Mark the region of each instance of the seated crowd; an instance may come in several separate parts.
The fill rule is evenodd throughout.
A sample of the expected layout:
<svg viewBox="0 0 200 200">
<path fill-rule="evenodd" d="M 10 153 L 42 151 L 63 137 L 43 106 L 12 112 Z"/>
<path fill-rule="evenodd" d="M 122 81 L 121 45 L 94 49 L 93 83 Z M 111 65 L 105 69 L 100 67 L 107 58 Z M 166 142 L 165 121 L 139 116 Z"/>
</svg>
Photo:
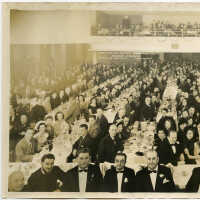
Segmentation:
<svg viewBox="0 0 200 200">
<path fill-rule="evenodd" d="M 71 96 L 61 88 L 64 94 L 57 95 L 60 91 L 48 93 L 44 96 L 32 96 L 24 103 L 24 97 L 20 97 L 15 94 L 11 97 L 16 100 L 14 105 L 11 100 L 10 125 L 10 162 L 31 162 L 35 154 L 46 148 L 49 152 L 55 147 L 54 142 L 56 138 L 70 135 L 72 150 L 62 162 L 77 162 L 78 166 L 65 173 L 57 167 L 53 167 L 55 158 L 52 154 L 42 157 L 42 168 L 31 175 L 26 186 L 22 187 L 21 190 L 28 191 L 67 191 L 76 192 L 81 191 L 94 192 L 98 191 L 111 192 L 146 192 L 150 191 L 163 192 L 172 192 L 178 190 L 174 184 L 170 169 L 180 164 L 197 164 L 200 160 L 200 127 L 199 118 L 200 94 L 199 63 L 181 60 L 163 62 L 151 60 L 148 64 L 148 69 L 141 64 L 135 65 L 104 65 L 100 64 L 94 65 L 82 65 L 82 70 L 85 77 L 87 76 L 86 87 L 75 91 L 70 87 Z M 141 127 L 143 122 L 156 122 L 156 132 L 154 136 L 154 143 L 151 151 L 142 153 L 146 156 L 148 168 L 144 168 L 135 175 L 134 170 L 125 167 L 127 155 L 123 153 L 127 140 L 133 137 L 145 137 Z M 170 78 L 174 79 L 178 87 L 178 92 L 175 99 L 163 98 L 164 92 L 169 83 Z M 110 168 L 102 178 L 98 165 L 104 162 L 115 163 L 117 168 Z M 158 183 L 155 182 L 155 176 L 148 170 L 163 174 Z M 50 110 L 45 109 L 43 102 L 44 97 L 49 97 Z M 53 108 L 51 102 L 54 97 L 51 93 L 55 93 L 59 103 Z M 194 191 L 193 186 L 187 185 L 186 191 Z M 150 184 L 146 178 L 149 174 L 154 183 Z M 62 95 L 68 95 L 65 101 L 61 102 Z M 157 120 L 157 114 L 161 112 L 161 117 Z M 74 126 L 78 126 L 78 132 L 75 131 Z M 107 112 L 114 115 L 108 117 Z M 117 171 L 122 171 L 119 177 Z M 90 85 L 88 80 L 92 80 L 92 84 Z M 195 181 L 189 181 L 190 185 Z M 31 105 L 33 99 L 35 104 Z M 22 176 L 18 171 L 17 175 Z M 79 182 L 78 178 L 84 181 Z M 171 110 L 174 115 L 170 115 Z"/>
</svg>

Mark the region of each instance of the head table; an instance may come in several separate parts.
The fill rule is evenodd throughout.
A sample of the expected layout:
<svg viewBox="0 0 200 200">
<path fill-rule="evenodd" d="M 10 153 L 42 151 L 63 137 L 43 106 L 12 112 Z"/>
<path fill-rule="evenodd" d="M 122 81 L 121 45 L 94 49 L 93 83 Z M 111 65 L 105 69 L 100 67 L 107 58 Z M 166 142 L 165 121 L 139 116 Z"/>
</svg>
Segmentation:
<svg viewBox="0 0 200 200">
<path fill-rule="evenodd" d="M 198 167 L 200 167 L 200 165 L 179 165 L 175 167 L 173 167 L 173 175 L 174 181 L 176 185 L 183 189 L 186 185 L 188 181 L 191 176 L 193 168 Z M 35 163 L 31 162 L 28 163 L 10 163 L 9 166 L 9 174 L 10 174 L 15 171 L 20 171 L 24 174 L 25 182 L 26 183 L 31 174 L 42 166 L 40 162 Z M 136 164 L 133 160 L 131 164 L 131 162 L 128 162 L 126 166 L 131 168 L 135 170 L 136 174 L 137 172 L 137 171 L 141 169 L 141 167 L 145 166 L 145 159 L 143 158 L 140 159 L 136 158 L 137 161 L 137 159 L 141 161 L 141 164 Z M 62 170 L 66 172 L 76 166 L 77 166 L 77 163 L 62 163 L 64 164 L 60 164 L 59 166 Z M 111 163 L 105 162 L 99 164 L 103 177 L 105 174 L 106 170 L 107 170 L 115 163 Z"/>
</svg>

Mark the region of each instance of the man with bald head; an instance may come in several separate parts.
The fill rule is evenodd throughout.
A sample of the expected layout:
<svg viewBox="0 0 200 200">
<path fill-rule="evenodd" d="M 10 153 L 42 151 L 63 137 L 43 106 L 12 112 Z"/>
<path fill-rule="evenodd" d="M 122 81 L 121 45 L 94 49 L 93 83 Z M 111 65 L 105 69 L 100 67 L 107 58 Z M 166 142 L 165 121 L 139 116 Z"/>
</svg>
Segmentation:
<svg viewBox="0 0 200 200">
<path fill-rule="evenodd" d="M 139 171 L 136 175 L 136 182 L 137 192 L 175 192 L 175 187 L 172 175 L 170 169 L 164 166 L 158 164 L 159 162 L 159 158 L 157 153 L 155 150 L 151 150 L 146 153 L 147 167 L 146 167 Z"/>
<path fill-rule="evenodd" d="M 8 191 L 11 192 L 23 192 L 24 190 L 24 176 L 22 172 L 20 171 L 16 171 L 12 172 L 9 176 L 8 181 Z"/>
</svg>

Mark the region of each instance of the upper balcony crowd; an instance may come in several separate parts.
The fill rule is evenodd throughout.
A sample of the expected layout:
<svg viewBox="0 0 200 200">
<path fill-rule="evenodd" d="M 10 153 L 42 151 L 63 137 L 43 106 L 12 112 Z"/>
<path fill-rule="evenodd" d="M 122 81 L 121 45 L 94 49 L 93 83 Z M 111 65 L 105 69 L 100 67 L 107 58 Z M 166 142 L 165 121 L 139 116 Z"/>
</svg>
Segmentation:
<svg viewBox="0 0 200 200">
<path fill-rule="evenodd" d="M 158 20 L 154 20 L 152 23 L 148 24 L 144 22 L 140 23 L 132 23 L 128 16 L 126 16 L 122 19 L 121 23 L 113 24 L 112 27 L 105 26 L 99 23 L 98 22 L 96 26 L 93 26 L 91 32 L 93 36 L 141 36 L 146 37 L 144 36 L 157 37 L 200 37 L 200 23 L 196 22 L 193 23 L 189 22 L 176 23 L 166 21 Z"/>
</svg>

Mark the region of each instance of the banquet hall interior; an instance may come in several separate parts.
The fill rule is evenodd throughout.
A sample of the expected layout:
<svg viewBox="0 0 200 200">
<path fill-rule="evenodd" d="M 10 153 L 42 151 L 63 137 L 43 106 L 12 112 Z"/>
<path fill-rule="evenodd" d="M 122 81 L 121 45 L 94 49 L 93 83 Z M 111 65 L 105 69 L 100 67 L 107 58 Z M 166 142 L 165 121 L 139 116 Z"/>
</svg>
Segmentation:
<svg viewBox="0 0 200 200">
<path fill-rule="evenodd" d="M 9 148 L 9 171 L 22 170 L 26 182 L 32 172 L 39 168 L 41 157 L 49 152 L 55 155 L 55 164 L 65 171 L 69 170 L 76 165 L 76 154 L 78 149 L 83 146 L 89 148 L 91 152 L 91 162 L 99 165 L 103 174 L 114 162 L 113 155 L 122 150 L 127 156 L 127 166 L 137 171 L 146 165 L 145 152 L 151 149 L 158 150 L 160 158 L 160 164 L 167 165 L 169 158 L 162 153 L 163 142 L 169 137 L 172 131 L 177 133 L 176 141 L 180 147 L 180 153 L 169 166 L 172 172 L 177 191 L 183 191 L 192 173 L 192 169 L 200 164 L 200 52 L 200 45 L 196 45 L 200 34 L 200 16 L 196 13 L 177 11 L 171 13 L 145 10 L 104 10 L 100 7 L 96 10 L 84 7 L 84 11 L 78 8 L 66 10 L 12 10 L 10 16 L 10 69 Z M 109 136 L 109 128 L 112 124 L 116 127 L 113 150 L 106 152 L 102 150 L 104 138 Z M 28 146 L 22 151 L 23 141 L 28 138 L 34 139 L 34 146 Z M 29 134 L 32 129 L 34 134 Z M 87 140 L 82 139 L 87 136 Z"/>
</svg>

